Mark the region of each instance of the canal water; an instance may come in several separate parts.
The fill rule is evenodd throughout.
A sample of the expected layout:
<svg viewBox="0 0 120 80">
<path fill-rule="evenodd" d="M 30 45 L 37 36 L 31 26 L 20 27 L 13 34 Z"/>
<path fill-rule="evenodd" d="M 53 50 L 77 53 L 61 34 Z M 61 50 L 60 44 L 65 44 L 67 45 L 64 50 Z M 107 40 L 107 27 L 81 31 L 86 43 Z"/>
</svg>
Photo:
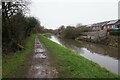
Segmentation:
<svg viewBox="0 0 120 80">
<path fill-rule="evenodd" d="M 106 68 L 108 70 L 114 73 L 118 74 L 118 60 L 119 62 L 118 53 L 118 49 L 116 48 L 110 47 L 103 45 L 91 43 L 90 42 L 80 41 L 79 42 L 74 40 L 68 39 L 61 39 L 56 36 L 52 35 L 49 39 L 59 44 L 68 48 L 72 50 L 78 54 L 88 59 L 93 61 L 93 62 L 97 63 L 101 66 Z"/>
</svg>

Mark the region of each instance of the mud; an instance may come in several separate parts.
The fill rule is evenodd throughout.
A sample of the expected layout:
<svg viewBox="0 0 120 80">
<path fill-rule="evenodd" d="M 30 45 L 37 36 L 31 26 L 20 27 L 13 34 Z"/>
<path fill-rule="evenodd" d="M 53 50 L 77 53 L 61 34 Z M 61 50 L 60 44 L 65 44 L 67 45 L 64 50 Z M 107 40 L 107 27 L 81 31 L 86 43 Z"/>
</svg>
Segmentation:
<svg viewBox="0 0 120 80">
<path fill-rule="evenodd" d="M 40 42 L 38 38 L 36 36 L 35 42 L 33 55 L 31 60 L 31 64 L 28 70 L 28 73 L 27 78 L 57 78 L 57 74 L 58 74 L 57 70 L 50 64 L 47 51 L 44 47 Z"/>
</svg>

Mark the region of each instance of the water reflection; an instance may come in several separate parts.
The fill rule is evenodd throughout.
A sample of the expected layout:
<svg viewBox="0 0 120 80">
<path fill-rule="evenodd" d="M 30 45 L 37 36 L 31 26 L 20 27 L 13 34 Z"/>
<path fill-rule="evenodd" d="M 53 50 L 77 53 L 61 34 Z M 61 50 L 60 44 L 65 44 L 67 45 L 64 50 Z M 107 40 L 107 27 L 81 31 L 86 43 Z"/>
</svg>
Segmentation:
<svg viewBox="0 0 120 80">
<path fill-rule="evenodd" d="M 78 42 L 74 40 L 66 39 L 60 39 L 55 36 L 51 36 L 51 37 L 50 39 L 55 42 L 68 48 L 76 52 L 76 53 L 82 55 L 80 56 L 84 56 L 84 57 L 97 63 L 103 67 L 104 67 L 114 73 L 117 73 L 118 75 L 118 49 L 116 48 L 110 47 L 103 45 L 91 43 L 82 41 Z"/>
<path fill-rule="evenodd" d="M 61 45 L 62 45 L 59 41 L 59 39 L 57 37 L 53 36 L 51 36 L 50 39 L 51 40 Z"/>
</svg>

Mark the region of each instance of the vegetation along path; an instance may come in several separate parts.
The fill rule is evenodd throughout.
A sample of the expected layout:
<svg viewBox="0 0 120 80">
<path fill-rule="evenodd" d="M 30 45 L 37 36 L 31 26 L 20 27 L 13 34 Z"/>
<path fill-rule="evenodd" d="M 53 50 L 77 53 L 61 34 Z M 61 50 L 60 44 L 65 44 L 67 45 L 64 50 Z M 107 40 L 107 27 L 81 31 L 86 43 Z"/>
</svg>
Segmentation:
<svg viewBox="0 0 120 80">
<path fill-rule="evenodd" d="M 2 78 L 25 78 L 26 76 L 28 66 L 28 62 L 30 62 L 29 56 L 31 55 L 33 48 L 35 36 L 34 34 L 27 38 L 26 42 L 25 40 L 26 44 L 25 42 L 25 48 L 22 50 L 15 53 L 14 54 L 15 55 L 10 55 L 10 54 L 3 57 L 2 62 Z M 12 54 L 14 53 L 10 53 Z"/>
<path fill-rule="evenodd" d="M 28 72 L 28 76 L 26 77 L 31 78 L 56 78 L 57 77 L 57 73 L 58 73 L 55 68 L 54 68 L 50 65 L 48 55 L 46 50 L 42 45 L 37 37 L 37 35 L 35 41 L 35 42 L 33 55 L 30 68 L 29 68 Z"/>
</svg>

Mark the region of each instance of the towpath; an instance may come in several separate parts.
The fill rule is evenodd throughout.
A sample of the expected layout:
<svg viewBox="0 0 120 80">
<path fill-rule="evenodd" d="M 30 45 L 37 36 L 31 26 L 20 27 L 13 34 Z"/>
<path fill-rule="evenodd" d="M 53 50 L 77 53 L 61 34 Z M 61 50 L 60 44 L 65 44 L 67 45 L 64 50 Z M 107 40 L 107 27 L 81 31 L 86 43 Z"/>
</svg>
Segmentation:
<svg viewBox="0 0 120 80">
<path fill-rule="evenodd" d="M 57 70 L 50 64 L 49 59 L 48 53 L 46 49 L 44 47 L 39 40 L 37 36 L 36 36 L 34 48 L 33 55 L 31 60 L 31 64 L 28 70 L 28 73 L 27 78 L 57 78 L 57 74 L 58 74 Z"/>
</svg>

